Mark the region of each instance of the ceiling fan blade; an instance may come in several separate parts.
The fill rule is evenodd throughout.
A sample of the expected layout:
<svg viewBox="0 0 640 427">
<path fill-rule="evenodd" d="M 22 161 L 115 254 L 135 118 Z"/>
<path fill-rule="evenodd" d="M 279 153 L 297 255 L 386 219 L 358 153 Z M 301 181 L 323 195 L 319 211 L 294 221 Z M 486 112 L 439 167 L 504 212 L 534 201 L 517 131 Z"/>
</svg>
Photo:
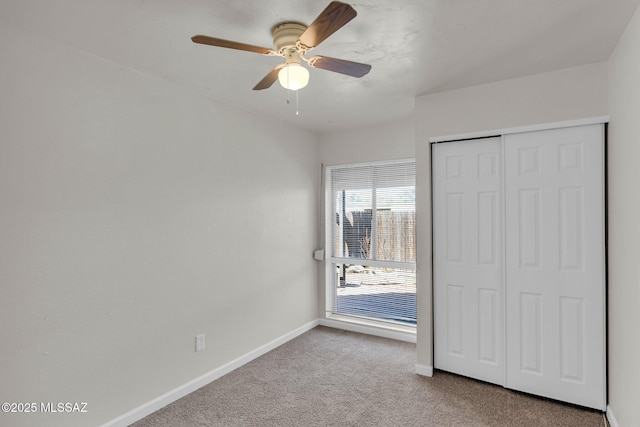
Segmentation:
<svg viewBox="0 0 640 427">
<path fill-rule="evenodd" d="M 351 20 L 356 17 L 357 14 L 354 8 L 348 4 L 336 1 L 332 1 L 327 7 L 304 32 L 299 39 L 299 43 L 308 50 L 314 48 L 331 35 Z"/>
<path fill-rule="evenodd" d="M 309 66 L 335 72 L 359 78 L 367 74 L 371 69 L 371 65 L 346 60 L 323 56 L 313 56 L 308 62 Z"/>
<path fill-rule="evenodd" d="M 266 55 L 272 55 L 276 53 L 271 49 L 263 47 L 221 39 L 202 35 L 195 35 L 190 39 L 195 43 L 240 50 L 258 53 Z"/>
<path fill-rule="evenodd" d="M 278 80 L 278 74 L 280 69 L 286 65 L 284 64 L 280 64 L 273 69 L 257 84 L 253 88 L 253 90 L 261 90 L 266 89 L 272 86 L 275 81 Z"/>
</svg>

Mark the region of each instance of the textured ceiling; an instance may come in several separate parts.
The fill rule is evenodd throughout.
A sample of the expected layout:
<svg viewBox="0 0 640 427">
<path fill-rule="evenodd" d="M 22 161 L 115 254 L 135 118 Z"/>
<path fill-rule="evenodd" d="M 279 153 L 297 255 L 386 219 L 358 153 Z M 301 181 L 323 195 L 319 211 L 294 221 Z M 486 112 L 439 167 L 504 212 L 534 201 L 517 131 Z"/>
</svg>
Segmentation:
<svg viewBox="0 0 640 427">
<path fill-rule="evenodd" d="M 373 70 L 361 80 L 312 68 L 309 86 L 299 92 L 300 116 L 295 117 L 295 97 L 287 104 L 287 92 L 277 84 L 265 91 L 250 90 L 281 58 L 194 44 L 190 40 L 191 35 L 202 34 L 271 48 L 271 28 L 280 21 L 292 20 L 310 24 L 329 2 L 314 0 L 35 0 L 0 0 L 0 21 L 38 36 L 45 37 L 202 94 L 223 103 L 318 133 L 360 127 L 410 116 L 413 112 L 414 96 L 606 60 L 610 55 L 640 0 L 361 0 L 350 3 L 359 15 L 311 52 L 371 64 Z"/>
</svg>

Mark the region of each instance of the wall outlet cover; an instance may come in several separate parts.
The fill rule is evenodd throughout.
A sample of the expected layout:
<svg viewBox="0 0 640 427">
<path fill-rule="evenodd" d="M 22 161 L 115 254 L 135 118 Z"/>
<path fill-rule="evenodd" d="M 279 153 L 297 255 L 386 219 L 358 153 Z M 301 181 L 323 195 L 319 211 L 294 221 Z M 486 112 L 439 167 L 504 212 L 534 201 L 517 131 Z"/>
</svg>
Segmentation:
<svg viewBox="0 0 640 427">
<path fill-rule="evenodd" d="M 196 352 L 203 351 L 205 348 L 205 334 L 201 334 L 196 336 L 195 341 L 196 342 L 195 349 Z"/>
</svg>

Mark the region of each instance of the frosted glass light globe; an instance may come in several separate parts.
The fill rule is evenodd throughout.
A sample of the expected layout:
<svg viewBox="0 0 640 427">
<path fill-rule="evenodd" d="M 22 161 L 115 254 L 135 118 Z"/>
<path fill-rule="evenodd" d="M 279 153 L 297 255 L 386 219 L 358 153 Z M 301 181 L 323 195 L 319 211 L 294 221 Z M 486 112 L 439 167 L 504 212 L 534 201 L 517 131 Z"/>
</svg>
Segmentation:
<svg viewBox="0 0 640 427">
<path fill-rule="evenodd" d="M 308 70 L 299 64 L 291 63 L 281 69 L 278 74 L 278 78 L 281 85 L 285 88 L 294 91 L 305 87 L 308 83 L 309 79 L 309 74 Z"/>
</svg>

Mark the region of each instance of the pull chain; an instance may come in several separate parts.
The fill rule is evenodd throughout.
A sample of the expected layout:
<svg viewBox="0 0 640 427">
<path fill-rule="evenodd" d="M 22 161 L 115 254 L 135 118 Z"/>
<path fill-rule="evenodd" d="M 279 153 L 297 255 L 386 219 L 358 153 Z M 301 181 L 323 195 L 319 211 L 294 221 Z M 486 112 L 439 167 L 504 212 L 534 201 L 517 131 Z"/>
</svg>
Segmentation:
<svg viewBox="0 0 640 427">
<path fill-rule="evenodd" d="M 290 99 L 289 99 L 291 91 L 287 86 L 287 97 L 286 102 L 288 104 L 290 103 Z M 289 67 L 285 67 L 287 68 L 287 85 L 288 87 L 289 85 L 290 80 L 289 71 Z"/>
<path fill-rule="evenodd" d="M 295 90 L 296 96 L 296 116 L 299 116 L 299 90 Z M 290 96 L 291 90 L 287 88 L 287 94 L 286 103 L 290 105 Z M 289 71 L 290 71 L 288 66 L 287 69 L 287 82 L 291 81 L 290 80 Z"/>
<path fill-rule="evenodd" d="M 296 97 L 296 110 L 295 115 L 298 116 L 300 115 L 299 110 L 299 90 L 297 90 L 295 91 Z M 291 90 L 288 89 L 287 92 L 286 104 L 290 104 L 290 96 Z"/>
</svg>

